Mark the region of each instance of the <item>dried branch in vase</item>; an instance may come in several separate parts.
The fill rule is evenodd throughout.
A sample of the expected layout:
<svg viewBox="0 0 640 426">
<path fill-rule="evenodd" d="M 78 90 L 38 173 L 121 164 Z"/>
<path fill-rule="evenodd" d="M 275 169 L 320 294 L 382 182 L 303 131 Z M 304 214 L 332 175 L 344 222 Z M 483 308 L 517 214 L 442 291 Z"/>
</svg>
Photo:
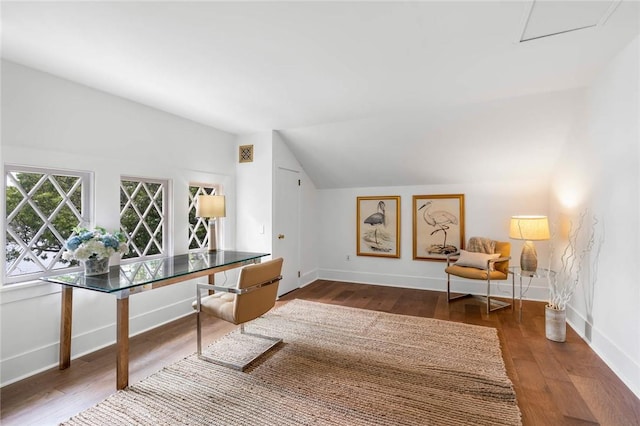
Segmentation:
<svg viewBox="0 0 640 426">
<path fill-rule="evenodd" d="M 571 299 L 577 287 L 583 279 L 583 269 L 585 265 L 585 259 L 589 260 L 591 251 L 596 243 L 596 228 L 599 222 L 594 215 L 590 228 L 584 228 L 586 218 L 588 211 L 584 210 L 580 215 L 576 226 L 570 222 L 567 244 L 560 258 L 560 267 L 556 274 L 550 274 L 548 279 L 549 287 L 549 302 L 548 306 L 556 310 L 564 310 L 567 304 Z M 593 271 L 597 274 L 598 259 L 603 241 L 602 237 L 598 242 L 595 258 L 593 262 L 594 266 Z M 550 252 L 550 259 L 553 259 L 553 246 Z M 593 277 L 593 285 L 597 277 Z"/>
</svg>

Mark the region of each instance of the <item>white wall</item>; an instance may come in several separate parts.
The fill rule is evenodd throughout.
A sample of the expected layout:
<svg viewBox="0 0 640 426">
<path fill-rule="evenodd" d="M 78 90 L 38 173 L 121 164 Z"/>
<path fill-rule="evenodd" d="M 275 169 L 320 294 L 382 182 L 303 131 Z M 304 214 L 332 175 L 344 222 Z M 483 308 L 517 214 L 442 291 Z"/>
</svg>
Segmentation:
<svg viewBox="0 0 640 426">
<path fill-rule="evenodd" d="M 272 223 L 273 157 L 272 131 L 238 136 L 236 140 L 236 152 L 241 145 L 254 145 L 254 162 L 239 163 L 237 167 L 237 182 L 236 187 L 238 196 L 237 207 L 236 249 L 244 251 L 271 253 L 272 249 Z M 234 158 L 235 163 L 239 159 Z"/>
<path fill-rule="evenodd" d="M 640 261 L 640 134 L 639 130 L 640 112 L 639 79 L 640 43 L 638 37 L 623 50 L 602 73 L 589 90 L 582 117 L 576 124 L 576 130 L 556 168 L 552 183 L 551 204 L 553 218 L 560 223 L 575 222 L 581 212 L 588 208 L 588 217 L 598 217 L 596 240 L 603 240 L 599 257 L 594 250 L 583 266 L 582 280 L 567 310 L 568 321 L 636 394 L 640 395 L 640 290 L 637 267 Z M 558 245 L 565 241 L 559 237 Z"/>
<path fill-rule="evenodd" d="M 187 251 L 187 206 L 189 182 L 221 183 L 232 213 L 235 207 L 235 169 L 237 150 L 233 135 L 205 126 L 12 63 L 2 61 L 2 164 L 15 164 L 92 171 L 95 177 L 95 223 L 116 230 L 119 224 L 119 178 L 123 175 L 170 179 L 174 202 L 170 209 L 172 218 L 169 228 L 176 255 Z M 57 365 L 58 357 L 60 303 L 60 286 L 36 282 L 4 286 L 0 290 L 1 349 L 0 356 L 2 385 L 38 371 Z M 74 296 L 74 311 L 72 353 L 73 358 L 115 342 L 115 297 L 87 291 L 75 291 Z M 188 282 L 133 296 L 130 301 L 131 333 L 135 334 L 191 312 L 190 304 L 195 293 L 193 282 Z M 225 219 L 225 245 L 232 245 L 235 240 L 235 221 L 232 215 Z M 4 200 L 4 188 L 0 197 Z"/>
<path fill-rule="evenodd" d="M 305 285 L 318 278 L 318 250 L 317 245 L 319 228 L 316 222 L 317 189 L 277 131 L 269 131 L 238 136 L 236 140 L 237 145 L 254 145 L 254 161 L 250 163 L 240 163 L 237 168 L 238 220 L 237 221 L 237 249 L 273 253 L 275 236 L 273 229 L 274 218 L 277 211 L 274 205 L 274 191 L 276 168 L 282 167 L 299 172 L 302 181 L 300 205 L 300 232 L 301 249 L 300 258 L 301 284 Z"/>
<path fill-rule="evenodd" d="M 444 291 L 446 287 L 446 276 L 444 272 L 444 263 L 440 261 L 413 260 L 412 211 L 412 195 L 453 194 L 465 194 L 465 231 L 466 239 L 472 236 L 483 236 L 508 242 L 508 231 L 510 216 L 518 214 L 546 214 L 548 207 L 548 181 L 537 181 L 494 183 L 489 182 L 470 185 L 435 185 L 319 190 L 318 215 L 320 221 L 319 258 L 320 269 L 319 276 L 325 279 Z M 401 196 L 401 246 L 399 259 L 362 256 L 356 256 L 356 196 Z M 478 294 L 485 292 L 484 287 L 470 281 L 456 280 L 453 286 L 457 290 Z M 531 299 L 547 299 L 546 281 L 532 283 L 527 297 Z M 522 243 L 518 241 L 512 241 L 512 265 L 518 265 Z M 508 286 L 502 282 L 491 294 L 511 297 L 510 280 Z M 536 245 L 541 260 L 547 258 L 547 243 L 541 242 Z"/>
</svg>

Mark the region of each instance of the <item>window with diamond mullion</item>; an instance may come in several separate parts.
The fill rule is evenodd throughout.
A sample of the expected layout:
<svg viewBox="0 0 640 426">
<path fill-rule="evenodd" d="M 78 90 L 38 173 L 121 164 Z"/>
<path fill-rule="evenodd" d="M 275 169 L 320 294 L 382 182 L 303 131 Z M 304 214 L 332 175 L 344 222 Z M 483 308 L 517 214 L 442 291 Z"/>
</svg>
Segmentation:
<svg viewBox="0 0 640 426">
<path fill-rule="evenodd" d="M 167 201 L 166 192 L 168 184 L 166 181 L 132 178 L 121 178 L 121 186 L 120 203 L 121 207 L 120 216 L 121 229 L 127 236 L 131 250 L 129 254 L 123 257 L 128 258 L 147 257 L 164 254 L 166 250 L 166 238 L 165 225 L 167 221 L 166 214 L 167 210 L 166 205 Z"/>
<path fill-rule="evenodd" d="M 189 250 L 197 250 L 208 247 L 208 223 L 206 218 L 198 218 L 196 215 L 196 207 L 197 197 L 200 195 L 215 195 L 218 193 L 218 189 L 217 185 L 207 185 L 191 184 L 189 187 L 189 198 L 188 202 L 189 214 L 189 223 L 188 236 Z"/>
<path fill-rule="evenodd" d="M 87 201 L 90 197 L 90 173 L 45 169 L 33 167 L 6 165 L 5 170 L 5 266 L 4 276 L 7 284 L 34 279 L 61 269 L 75 266 L 78 262 L 61 259 L 65 240 L 72 235 L 74 226 L 89 224 L 90 212 Z"/>
</svg>

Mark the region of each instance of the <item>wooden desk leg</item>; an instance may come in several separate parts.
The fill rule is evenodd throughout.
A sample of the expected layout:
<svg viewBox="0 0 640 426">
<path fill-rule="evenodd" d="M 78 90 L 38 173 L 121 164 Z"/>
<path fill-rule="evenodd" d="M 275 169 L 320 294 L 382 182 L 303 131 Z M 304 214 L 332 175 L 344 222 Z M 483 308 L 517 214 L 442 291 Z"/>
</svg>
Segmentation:
<svg viewBox="0 0 640 426">
<path fill-rule="evenodd" d="M 72 305 L 73 287 L 67 286 L 62 286 L 61 297 L 61 308 L 60 331 L 59 363 L 59 370 L 67 369 L 70 365 L 71 359 L 71 344 L 72 322 Z"/>
<path fill-rule="evenodd" d="M 127 297 L 117 299 L 117 374 L 116 381 L 118 391 L 128 386 L 129 368 L 129 299 Z"/>
<path fill-rule="evenodd" d="M 208 284 L 211 285 L 215 285 L 215 274 L 212 274 L 208 275 Z M 208 293 L 210 295 L 214 294 L 216 292 L 213 290 L 209 290 Z"/>
</svg>

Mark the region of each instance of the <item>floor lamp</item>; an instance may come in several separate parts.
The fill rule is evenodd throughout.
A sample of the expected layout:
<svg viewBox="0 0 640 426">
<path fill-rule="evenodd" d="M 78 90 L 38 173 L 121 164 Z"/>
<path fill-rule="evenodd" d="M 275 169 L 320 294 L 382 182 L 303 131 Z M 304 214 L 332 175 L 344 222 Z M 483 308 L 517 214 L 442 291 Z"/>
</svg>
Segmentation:
<svg viewBox="0 0 640 426">
<path fill-rule="evenodd" d="M 225 197 L 221 195 L 201 195 L 197 197 L 196 212 L 196 216 L 200 218 L 208 218 L 208 249 L 211 253 L 217 251 L 217 244 L 215 224 L 216 218 L 226 216 Z"/>
<path fill-rule="evenodd" d="M 523 273 L 528 273 L 532 276 L 536 273 L 537 267 L 537 253 L 533 241 L 538 241 L 550 239 L 548 220 L 547 216 L 513 216 L 511 219 L 509 237 L 512 239 L 525 240 L 520 259 L 520 267 Z"/>
</svg>

